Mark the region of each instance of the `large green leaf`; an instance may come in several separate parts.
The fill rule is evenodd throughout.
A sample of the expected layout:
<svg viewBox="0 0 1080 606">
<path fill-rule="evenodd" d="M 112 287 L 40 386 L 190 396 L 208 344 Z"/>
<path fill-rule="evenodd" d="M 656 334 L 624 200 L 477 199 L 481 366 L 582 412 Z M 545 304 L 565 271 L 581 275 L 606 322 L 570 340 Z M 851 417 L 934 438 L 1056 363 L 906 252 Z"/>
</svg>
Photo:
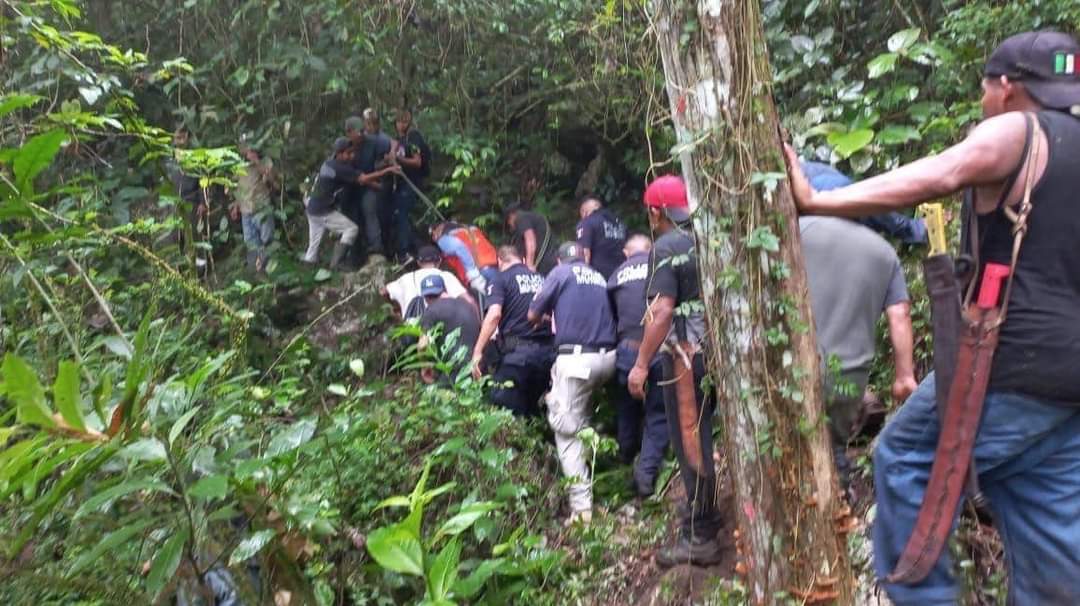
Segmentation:
<svg viewBox="0 0 1080 606">
<path fill-rule="evenodd" d="M 477 595 L 483 588 L 488 579 L 500 569 L 505 560 L 501 558 L 485 560 L 478 566 L 466 577 L 457 581 L 454 585 L 453 591 L 456 597 L 466 599 L 470 599 Z"/>
<path fill-rule="evenodd" d="M 7 396 L 16 402 L 17 418 L 21 423 L 28 423 L 44 427 L 54 427 L 55 423 L 51 416 L 51 411 L 46 403 L 44 390 L 32 368 L 23 360 L 13 354 L 7 354 L 4 359 L 2 368 Z"/>
<path fill-rule="evenodd" d="M 889 52 L 900 53 L 904 53 L 914 45 L 918 41 L 921 31 L 919 28 L 910 28 L 898 32 L 894 34 L 888 39 L 887 45 Z"/>
<path fill-rule="evenodd" d="M 479 502 L 462 507 L 459 513 L 444 522 L 435 535 L 433 542 L 437 542 L 442 538 L 448 536 L 456 536 L 473 525 L 479 518 L 500 506 L 498 503 L 490 502 Z"/>
<path fill-rule="evenodd" d="M 183 548 L 188 538 L 188 530 L 185 528 L 172 535 L 161 547 L 154 556 L 147 579 L 147 590 L 149 594 L 155 601 L 165 582 L 173 577 L 180 563 L 183 552 Z"/>
<path fill-rule="evenodd" d="M 274 457 L 289 452 L 298 448 L 311 439 L 314 434 L 316 427 L 316 422 L 312 419 L 301 419 L 273 437 L 269 445 L 267 452 L 267 457 Z"/>
<path fill-rule="evenodd" d="M 15 154 L 12 165 L 16 186 L 20 191 L 27 191 L 34 178 L 52 162 L 67 137 L 65 131 L 57 129 L 30 138 Z"/>
<path fill-rule="evenodd" d="M 908 126 L 894 126 L 884 127 L 877 135 L 877 140 L 883 145 L 898 145 L 913 141 L 921 140 L 921 135 L 918 129 Z"/>
<path fill-rule="evenodd" d="M 428 587 L 428 599 L 437 601 L 447 599 L 457 579 L 458 573 L 458 567 L 462 547 L 460 541 L 456 539 L 449 542 L 435 558 L 427 575 Z"/>
<path fill-rule="evenodd" d="M 77 518 L 102 508 L 116 499 L 139 491 L 160 492 L 175 494 L 168 486 L 159 480 L 151 479 L 137 479 L 118 484 L 95 494 L 84 502 L 75 513 L 75 517 Z"/>
<path fill-rule="evenodd" d="M 193 408 L 175 421 L 168 434 L 168 442 L 171 447 L 177 438 L 183 432 L 187 425 L 199 411 L 199 408 Z"/>
<path fill-rule="evenodd" d="M 193 496 L 199 498 L 209 500 L 224 498 L 228 490 L 228 481 L 227 477 L 220 475 L 213 475 L 202 478 L 189 488 L 188 493 Z"/>
<path fill-rule="evenodd" d="M 72 577 L 84 569 L 89 565 L 97 561 L 104 555 L 142 532 L 156 520 L 151 517 L 127 525 L 107 535 L 91 549 L 78 557 L 72 564 L 67 573 L 67 577 Z"/>
<path fill-rule="evenodd" d="M 829 144 L 833 147 L 837 154 L 846 159 L 858 151 L 866 147 L 873 139 L 875 134 L 873 130 L 869 129 L 862 129 L 844 133 L 833 133 L 829 135 L 827 139 Z"/>
<path fill-rule="evenodd" d="M 271 529 L 265 529 L 256 532 L 244 540 L 239 543 L 230 556 L 229 561 L 229 566 L 235 566 L 254 556 L 260 551 L 274 538 L 276 531 Z"/>
<path fill-rule="evenodd" d="M 423 555 L 423 549 L 418 539 L 409 531 L 397 525 L 377 529 L 369 535 L 366 547 L 371 555 L 379 565 L 391 571 L 420 577 L 424 576 Z"/>
<path fill-rule="evenodd" d="M 895 53 L 882 53 L 868 63 L 868 78 L 875 79 L 880 77 L 895 70 L 899 55 Z"/>
<path fill-rule="evenodd" d="M 82 409 L 82 401 L 80 391 L 79 367 L 76 363 L 68 361 L 61 361 L 53 389 L 54 401 L 64 421 L 72 427 L 84 432 L 86 428 L 85 420 Z"/>
<path fill-rule="evenodd" d="M 21 94 L 11 94 L 0 97 L 0 118 L 15 110 L 31 106 L 43 98 L 37 95 Z"/>
</svg>

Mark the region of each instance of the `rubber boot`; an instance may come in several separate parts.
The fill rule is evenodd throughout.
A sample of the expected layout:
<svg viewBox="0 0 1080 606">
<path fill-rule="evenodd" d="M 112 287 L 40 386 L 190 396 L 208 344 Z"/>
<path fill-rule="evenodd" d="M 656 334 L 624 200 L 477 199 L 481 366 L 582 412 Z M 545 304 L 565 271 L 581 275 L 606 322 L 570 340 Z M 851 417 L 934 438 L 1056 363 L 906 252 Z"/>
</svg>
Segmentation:
<svg viewBox="0 0 1080 606">
<path fill-rule="evenodd" d="M 341 263 L 349 249 L 349 245 L 339 242 L 335 244 L 329 267 L 332 269 L 336 269 Z"/>
<path fill-rule="evenodd" d="M 715 538 L 707 538 L 687 536 L 687 533 L 680 532 L 677 541 L 672 545 L 662 549 L 657 553 L 656 562 L 660 567 L 669 568 L 679 565 L 686 564 L 697 566 L 707 566 L 714 565 L 720 562 L 723 556 L 721 549 Z"/>
</svg>

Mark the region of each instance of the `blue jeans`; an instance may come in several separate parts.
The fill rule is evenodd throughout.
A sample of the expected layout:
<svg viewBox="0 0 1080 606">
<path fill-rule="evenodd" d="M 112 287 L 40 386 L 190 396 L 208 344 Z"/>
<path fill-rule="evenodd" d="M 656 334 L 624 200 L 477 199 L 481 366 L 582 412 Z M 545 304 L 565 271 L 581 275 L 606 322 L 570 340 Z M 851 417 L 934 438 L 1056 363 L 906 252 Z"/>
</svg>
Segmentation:
<svg viewBox="0 0 1080 606">
<path fill-rule="evenodd" d="M 248 250 L 247 259 L 249 266 L 261 269 L 265 268 L 266 260 L 266 247 L 272 242 L 275 223 L 271 209 L 265 207 L 254 213 L 241 215 L 241 223 L 244 240 Z"/>
<path fill-rule="evenodd" d="M 393 194 L 393 219 L 396 237 L 396 249 L 399 254 L 404 255 L 411 252 L 413 245 L 412 234 L 412 225 L 410 221 L 410 214 L 418 198 L 412 188 L 402 181 Z"/>
<path fill-rule="evenodd" d="M 1015 393 L 992 392 L 988 394 L 972 455 L 983 493 L 988 497 L 996 526 L 1004 542 L 1009 581 L 1009 605 L 1080 605 L 1080 409 Z M 927 377 L 882 432 L 873 457 L 877 511 L 873 532 L 875 570 L 881 580 L 893 569 L 909 537 L 926 489 L 940 429 L 936 407 L 934 374 Z M 914 586 L 883 584 L 896 606 L 953 604 L 958 602 L 958 587 L 952 575 L 952 562 L 946 550 L 924 582 Z"/>
</svg>

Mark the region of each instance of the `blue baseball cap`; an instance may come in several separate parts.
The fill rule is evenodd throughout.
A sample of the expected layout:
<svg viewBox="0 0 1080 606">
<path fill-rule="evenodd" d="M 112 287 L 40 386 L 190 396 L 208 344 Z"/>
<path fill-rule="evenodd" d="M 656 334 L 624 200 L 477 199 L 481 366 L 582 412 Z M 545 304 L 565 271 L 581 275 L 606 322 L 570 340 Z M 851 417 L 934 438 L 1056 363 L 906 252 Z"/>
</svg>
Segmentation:
<svg viewBox="0 0 1080 606">
<path fill-rule="evenodd" d="M 439 275 L 430 275 L 422 279 L 420 286 L 420 291 L 423 296 L 437 296 L 442 294 L 446 290 L 443 278 Z"/>
</svg>

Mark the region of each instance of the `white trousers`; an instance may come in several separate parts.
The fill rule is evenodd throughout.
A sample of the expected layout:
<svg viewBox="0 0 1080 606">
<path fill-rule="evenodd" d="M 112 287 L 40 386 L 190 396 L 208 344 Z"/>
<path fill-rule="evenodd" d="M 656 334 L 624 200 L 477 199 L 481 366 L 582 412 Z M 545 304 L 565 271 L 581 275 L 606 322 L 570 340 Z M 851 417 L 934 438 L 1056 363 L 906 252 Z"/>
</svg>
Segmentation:
<svg viewBox="0 0 1080 606">
<path fill-rule="evenodd" d="M 552 387 L 546 398 L 548 410 L 548 421 L 554 432 L 558 456 L 564 476 L 573 479 L 569 489 L 571 512 L 592 511 L 592 488 L 583 445 L 577 434 L 588 425 L 592 410 L 590 399 L 594 390 L 612 379 L 615 369 L 615 351 L 602 353 L 559 354 L 552 368 Z"/>
<path fill-rule="evenodd" d="M 309 263 L 317 262 L 320 244 L 327 230 L 341 235 L 341 244 L 350 245 L 357 239 L 359 227 L 351 220 L 340 212 L 335 210 L 325 215 L 318 216 L 307 214 L 307 218 L 309 225 L 309 244 L 303 260 Z"/>
</svg>

